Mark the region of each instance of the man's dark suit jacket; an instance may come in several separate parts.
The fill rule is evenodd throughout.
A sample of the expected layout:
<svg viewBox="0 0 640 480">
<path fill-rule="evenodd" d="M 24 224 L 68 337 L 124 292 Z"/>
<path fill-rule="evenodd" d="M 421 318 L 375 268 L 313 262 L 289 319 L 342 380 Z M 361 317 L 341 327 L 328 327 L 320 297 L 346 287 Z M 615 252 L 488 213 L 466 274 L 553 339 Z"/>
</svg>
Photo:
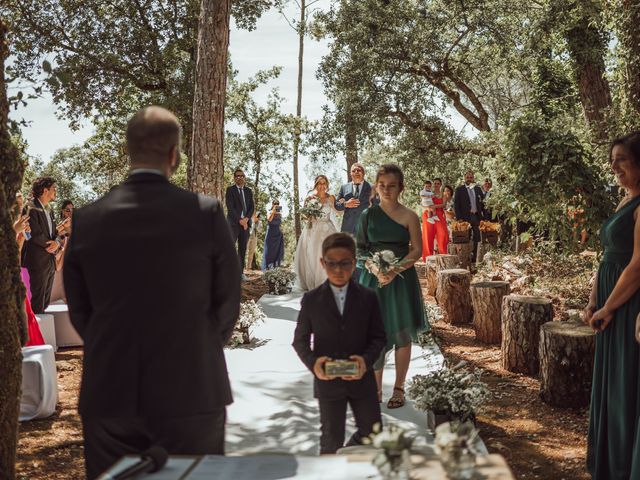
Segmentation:
<svg viewBox="0 0 640 480">
<path fill-rule="evenodd" d="M 55 256 L 49 253 L 45 250 L 47 241 L 55 240 L 57 235 L 55 218 L 51 211 L 47 212 L 36 198 L 32 203 L 29 204 L 30 209 L 29 214 L 29 223 L 31 230 L 31 239 L 25 242 L 22 253 L 22 266 L 28 269 L 37 270 L 45 270 L 52 265 L 55 270 Z M 49 232 L 46 215 L 50 215 L 52 226 L 52 233 Z"/>
<path fill-rule="evenodd" d="M 456 189 L 454 196 L 454 206 L 456 219 L 469 222 L 471 219 L 471 203 L 466 185 L 463 184 Z M 474 186 L 474 190 L 476 199 L 477 214 L 482 220 L 484 212 L 484 194 L 482 190 L 479 186 Z"/>
<path fill-rule="evenodd" d="M 97 202 L 73 212 L 73 231 L 65 256 L 64 281 L 72 324 L 84 340 L 84 365 L 79 404 L 80 413 L 86 417 L 176 417 L 207 414 L 232 402 L 223 349 L 231 334 L 239 313 L 240 292 L 238 259 L 220 203 L 214 199 L 186 191 L 173 185 L 163 176 L 152 173 L 136 173 Z"/>
<path fill-rule="evenodd" d="M 368 395 L 377 390 L 372 365 L 377 360 L 386 344 L 386 336 L 378 300 L 375 292 L 351 280 L 347 292 L 343 315 L 340 315 L 334 296 L 328 281 L 305 294 L 302 300 L 302 305 L 294 335 L 293 347 L 303 362 L 312 372 L 317 357 L 326 356 L 335 359 L 346 359 L 351 355 L 361 355 L 365 360 L 368 370 L 360 381 L 349 381 L 338 379 L 323 381 L 314 376 L 314 397 L 323 399 L 358 398 Z M 313 333 L 313 350 L 311 349 L 310 338 Z"/>
<path fill-rule="evenodd" d="M 355 208 L 346 208 L 344 204 L 339 202 L 342 198 L 346 202 L 354 197 L 354 186 L 352 182 L 342 185 L 335 201 L 335 208 L 340 211 L 344 211 L 341 229 L 342 232 L 347 232 L 355 235 L 359 218 L 363 211 L 370 206 L 371 198 L 371 186 L 368 182 L 363 181 L 358 198 L 360 201 L 360 205 Z"/>
<path fill-rule="evenodd" d="M 239 226 L 239 222 L 242 217 L 242 212 L 243 210 L 242 199 L 238 188 L 235 184 L 227 188 L 225 196 L 225 200 L 227 211 L 227 218 L 231 226 Z M 248 226 L 250 227 L 252 223 L 252 218 L 255 208 L 253 194 L 249 187 L 245 186 L 244 188 L 244 192 L 246 207 L 246 212 L 245 217 L 249 219 Z"/>
</svg>

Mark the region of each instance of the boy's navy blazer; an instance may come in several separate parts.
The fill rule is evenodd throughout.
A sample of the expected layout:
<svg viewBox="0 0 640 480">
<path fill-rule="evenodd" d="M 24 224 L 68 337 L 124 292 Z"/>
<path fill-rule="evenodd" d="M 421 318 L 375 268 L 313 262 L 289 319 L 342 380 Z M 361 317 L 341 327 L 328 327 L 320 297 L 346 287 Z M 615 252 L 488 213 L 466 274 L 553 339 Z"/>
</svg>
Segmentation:
<svg viewBox="0 0 640 480">
<path fill-rule="evenodd" d="M 364 358 L 368 370 L 360 381 L 348 381 L 340 379 L 325 381 L 314 378 L 314 394 L 316 398 L 338 398 L 351 397 L 356 398 L 369 395 L 377 390 L 372 365 L 378 358 L 386 344 L 386 336 L 378 299 L 375 292 L 351 280 L 348 287 L 343 315 L 340 315 L 334 296 L 328 281 L 305 294 L 302 300 L 302 305 L 294 335 L 293 346 L 301 359 L 312 372 L 316 359 L 322 356 L 327 356 L 333 359 L 347 359 L 351 355 L 360 355 Z M 311 347 L 311 338 L 313 334 L 313 351 Z"/>
</svg>

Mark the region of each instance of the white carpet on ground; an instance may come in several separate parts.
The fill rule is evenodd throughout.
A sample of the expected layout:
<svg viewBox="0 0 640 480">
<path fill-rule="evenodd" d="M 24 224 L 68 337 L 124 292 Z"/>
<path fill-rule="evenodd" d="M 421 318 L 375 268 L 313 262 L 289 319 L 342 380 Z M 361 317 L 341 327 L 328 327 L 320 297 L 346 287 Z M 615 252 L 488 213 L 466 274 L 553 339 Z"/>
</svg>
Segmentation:
<svg viewBox="0 0 640 480">
<path fill-rule="evenodd" d="M 319 416 L 317 400 L 313 398 L 313 378 L 311 372 L 304 366 L 291 346 L 301 298 L 300 293 L 277 296 L 266 295 L 258 302 L 268 317 L 264 324 L 256 326 L 253 331 L 254 343 L 248 346 L 225 350 L 233 390 L 234 402 L 228 409 L 226 452 L 231 453 L 269 451 L 308 455 L 317 455 L 319 447 Z M 425 414 L 414 409 L 410 400 L 400 409 L 386 409 L 386 401 L 391 395 L 395 378 L 395 369 L 392 353 L 388 359 L 383 378 L 384 387 L 382 408 L 384 425 L 395 423 L 415 434 L 419 438 L 427 438 L 427 419 Z M 407 380 L 418 373 L 423 374 L 441 367 L 443 360 L 442 354 L 436 346 L 423 350 L 419 345 L 414 345 Z M 355 431 L 353 417 L 349 411 L 346 439 Z"/>
</svg>

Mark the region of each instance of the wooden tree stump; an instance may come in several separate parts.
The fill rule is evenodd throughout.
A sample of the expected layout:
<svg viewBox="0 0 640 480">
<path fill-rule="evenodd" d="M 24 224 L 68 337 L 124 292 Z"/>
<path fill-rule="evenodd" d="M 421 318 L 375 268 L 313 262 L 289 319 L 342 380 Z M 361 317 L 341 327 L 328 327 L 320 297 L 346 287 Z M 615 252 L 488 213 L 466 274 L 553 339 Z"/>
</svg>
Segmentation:
<svg viewBox="0 0 640 480">
<path fill-rule="evenodd" d="M 508 282 L 500 281 L 485 281 L 471 284 L 470 292 L 472 300 L 474 315 L 473 321 L 477 339 L 484 343 L 491 344 L 500 343 L 502 338 L 501 327 L 501 323 L 502 301 L 504 296 L 509 295 L 510 291 L 510 286 Z"/>
<path fill-rule="evenodd" d="M 437 277 L 438 281 L 436 294 L 438 303 L 442 310 L 444 321 L 450 324 L 462 324 L 470 322 L 473 314 L 470 293 L 470 288 L 471 275 L 468 270 L 460 269 L 445 269 L 439 271 Z"/>
<path fill-rule="evenodd" d="M 437 271 L 436 256 L 432 255 L 425 258 L 426 267 L 427 291 L 428 295 L 435 297 L 436 293 L 437 285 Z"/>
<path fill-rule="evenodd" d="M 472 241 L 464 243 L 453 243 L 449 244 L 448 248 L 449 254 L 454 255 L 458 258 L 458 261 L 460 268 L 469 269 L 471 262 L 471 257 L 473 249 L 473 243 Z"/>
<path fill-rule="evenodd" d="M 435 255 L 436 259 L 436 273 L 442 270 L 449 269 L 455 269 L 459 268 L 459 260 L 457 255 L 443 254 Z"/>
<path fill-rule="evenodd" d="M 595 334 L 589 326 L 578 323 L 552 321 L 542 325 L 540 332 L 539 356 L 540 360 L 540 389 L 542 399 L 548 404 L 559 407 L 583 408 L 587 406 L 590 400 L 595 346 Z"/>
<path fill-rule="evenodd" d="M 513 295 L 508 295 L 503 298 L 501 327 L 502 333 L 501 351 L 502 355 L 502 367 L 509 371 L 534 375 L 539 372 L 539 349 L 540 327 L 553 319 L 553 309 L 551 300 L 544 297 Z"/>
</svg>

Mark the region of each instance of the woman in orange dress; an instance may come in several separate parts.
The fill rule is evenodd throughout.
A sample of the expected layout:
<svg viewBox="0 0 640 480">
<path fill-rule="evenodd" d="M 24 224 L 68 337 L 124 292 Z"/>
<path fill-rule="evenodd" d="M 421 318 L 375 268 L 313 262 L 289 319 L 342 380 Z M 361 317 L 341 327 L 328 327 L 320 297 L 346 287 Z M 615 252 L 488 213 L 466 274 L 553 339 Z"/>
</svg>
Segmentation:
<svg viewBox="0 0 640 480">
<path fill-rule="evenodd" d="M 445 213 L 445 202 L 442 192 L 442 181 L 439 177 L 433 180 L 434 193 L 432 198 L 434 206 L 425 207 L 422 217 L 423 222 L 422 226 L 423 232 L 423 253 L 422 251 L 423 261 L 429 256 L 434 255 L 434 240 L 437 240 L 438 254 L 446 254 L 448 251 L 449 235 Z M 427 221 L 429 210 L 437 215 L 435 221 L 431 223 Z"/>
</svg>

